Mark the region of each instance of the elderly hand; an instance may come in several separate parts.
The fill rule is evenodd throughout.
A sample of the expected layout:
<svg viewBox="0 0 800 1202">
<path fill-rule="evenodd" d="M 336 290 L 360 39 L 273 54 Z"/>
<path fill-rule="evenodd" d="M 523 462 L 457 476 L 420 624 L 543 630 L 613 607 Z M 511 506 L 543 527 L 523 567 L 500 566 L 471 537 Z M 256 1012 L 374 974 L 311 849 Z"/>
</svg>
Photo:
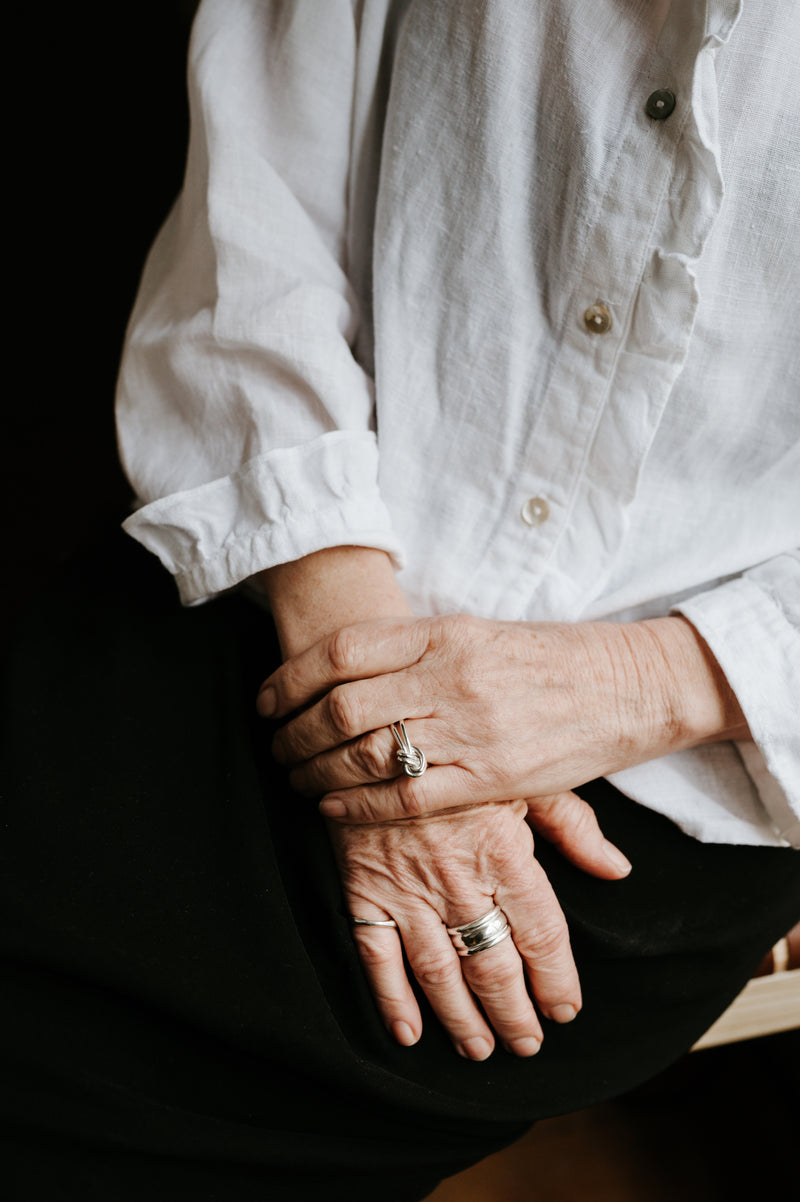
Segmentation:
<svg viewBox="0 0 800 1202">
<path fill-rule="evenodd" d="M 542 1013 L 560 1022 L 573 1016 L 581 998 L 564 919 L 546 877 L 533 856 L 532 837 L 525 823 L 526 803 L 506 800 L 501 804 L 463 807 L 453 813 L 404 821 L 357 825 L 328 823 L 351 911 L 360 918 L 396 920 L 398 928 L 354 926 L 354 936 L 384 1020 L 402 1044 L 414 1043 L 421 1031 L 421 1017 L 404 969 L 403 948 L 426 994 L 462 1054 L 481 1059 L 493 1048 L 492 1026 L 515 1054 L 531 1054 L 541 1040 L 541 1028 L 526 987 L 526 978 Z M 284 714 L 346 678 L 354 661 L 356 678 L 366 661 L 349 655 L 380 627 L 372 622 L 355 628 L 352 623 L 367 614 L 387 614 L 386 630 L 403 631 L 416 625 L 399 617 L 407 607 L 384 554 L 362 548 L 334 548 L 270 570 L 262 577 L 288 664 L 268 681 L 287 687 L 273 709 Z M 624 876 L 631 866 L 602 837 L 590 807 L 572 795 L 538 798 L 532 803 L 538 827 L 581 867 L 608 880 Z M 470 957 L 458 958 L 445 928 L 481 917 L 497 903 L 504 909 L 511 927 L 511 937 Z M 382 766 L 388 776 L 399 771 L 389 731 L 383 731 L 390 744 Z M 381 773 L 367 772 L 353 760 L 351 767 L 359 780 L 381 779 Z M 326 659 L 319 652 L 331 642 L 335 660 L 319 673 Z M 269 713 L 268 693 L 261 691 L 260 709 Z M 337 661 L 337 648 L 347 650 L 346 663 Z M 391 706 L 391 720 L 398 718 L 398 703 Z M 306 787 L 325 789 L 322 778 Z"/>
<path fill-rule="evenodd" d="M 461 1056 L 481 1061 L 493 1051 L 495 1032 L 509 1051 L 521 1056 L 533 1055 L 542 1043 L 543 1032 L 526 987 L 526 976 L 541 1014 L 558 1022 L 570 1021 L 581 1006 L 581 996 L 564 917 L 542 868 L 536 861 L 524 803 L 520 801 L 405 821 L 357 826 L 329 824 L 350 914 L 369 920 L 395 919 L 397 930 L 374 926 L 353 927 L 362 961 L 385 1024 L 399 1042 L 408 1045 L 419 1039 L 422 1025 L 419 1009 L 405 973 L 403 949 L 415 976 Z M 467 923 L 491 911 L 495 905 L 501 906 L 511 928 L 511 938 L 469 956 L 458 956 L 446 928 Z"/>
<path fill-rule="evenodd" d="M 741 712 L 719 669 L 694 629 L 681 617 L 627 624 L 597 623 L 578 624 L 499 622 L 459 616 L 433 619 L 379 620 L 339 630 L 285 663 L 263 684 L 258 703 L 263 714 L 281 718 L 307 706 L 276 734 L 275 757 L 296 766 L 291 780 L 299 790 L 326 795 L 321 808 L 327 816 L 359 823 L 414 816 L 468 804 L 562 794 L 591 779 L 696 743 L 746 733 Z M 389 725 L 403 718 L 412 744 L 422 749 L 433 767 L 417 780 L 401 774 Z"/>
</svg>

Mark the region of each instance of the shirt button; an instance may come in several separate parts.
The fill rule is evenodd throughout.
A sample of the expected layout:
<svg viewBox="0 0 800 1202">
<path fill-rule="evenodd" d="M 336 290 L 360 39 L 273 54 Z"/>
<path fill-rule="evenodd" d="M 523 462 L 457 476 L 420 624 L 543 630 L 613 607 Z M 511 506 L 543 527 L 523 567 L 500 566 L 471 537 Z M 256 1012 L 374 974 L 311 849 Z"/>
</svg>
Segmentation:
<svg viewBox="0 0 800 1202">
<path fill-rule="evenodd" d="M 590 333 L 603 334 L 609 331 L 612 326 L 612 314 L 608 307 L 601 302 L 597 302 L 585 310 L 583 317 L 586 328 Z"/>
<path fill-rule="evenodd" d="M 645 111 L 650 118 L 657 120 L 663 120 L 669 117 L 675 109 L 676 99 L 674 93 L 666 89 L 661 89 L 653 92 L 648 98 L 645 105 Z"/>
<path fill-rule="evenodd" d="M 530 526 L 538 526 L 547 521 L 550 513 L 550 506 L 545 498 L 536 496 L 525 501 L 521 509 L 521 516 L 524 522 Z"/>
</svg>

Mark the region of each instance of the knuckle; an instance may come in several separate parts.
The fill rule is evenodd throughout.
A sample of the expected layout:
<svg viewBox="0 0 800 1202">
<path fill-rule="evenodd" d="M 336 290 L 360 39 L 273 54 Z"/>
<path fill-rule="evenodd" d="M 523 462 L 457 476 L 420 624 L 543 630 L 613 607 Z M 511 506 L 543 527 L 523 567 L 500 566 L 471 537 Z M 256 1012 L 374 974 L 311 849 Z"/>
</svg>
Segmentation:
<svg viewBox="0 0 800 1202">
<path fill-rule="evenodd" d="M 386 806 L 374 798 L 371 788 L 353 787 L 348 792 L 347 814 L 340 819 L 344 825 L 353 824 L 349 829 L 360 840 L 369 838 L 369 833 L 379 824 L 383 823 L 395 816 L 386 812 Z"/>
<path fill-rule="evenodd" d="M 354 806 L 349 819 L 355 823 L 368 825 L 378 823 L 385 821 L 387 816 L 380 807 L 374 804 L 370 800 L 360 797 Z"/>
<path fill-rule="evenodd" d="M 565 795 L 560 800 L 560 810 L 556 810 L 556 814 L 563 824 L 567 824 L 571 827 L 570 835 L 584 838 L 594 834 L 599 830 L 594 812 L 589 805 L 573 795 Z"/>
<path fill-rule="evenodd" d="M 454 987 L 460 983 L 461 975 L 460 965 L 449 960 L 424 959 L 414 964 L 414 972 L 417 980 L 423 990 L 437 992 Z"/>
<path fill-rule="evenodd" d="M 356 762 L 356 767 L 371 777 L 382 779 L 388 775 L 393 775 L 389 772 L 390 762 L 389 754 L 383 744 L 380 734 L 373 733 L 361 740 L 354 748 L 352 753 Z"/>
<path fill-rule="evenodd" d="M 279 668 L 277 678 L 273 684 L 280 701 L 289 703 L 290 708 L 294 708 L 295 700 L 304 694 L 302 669 L 292 660 L 288 660 Z"/>
<path fill-rule="evenodd" d="M 465 958 L 465 972 L 471 983 L 484 994 L 490 992 L 493 996 L 504 994 L 519 981 L 519 965 L 509 964 L 503 960 L 493 957 L 486 958 L 482 953 L 473 958 Z"/>
<path fill-rule="evenodd" d="M 564 918 L 550 920 L 551 921 L 538 927 L 530 939 L 531 950 L 538 956 L 554 956 L 566 950 L 569 946 L 568 930 Z"/>
<path fill-rule="evenodd" d="M 504 843 L 491 849 L 491 862 L 498 879 L 508 882 L 518 882 L 522 884 L 530 879 L 530 863 L 533 841 L 527 830 L 514 831 Z M 501 814 L 501 823 L 507 815 Z M 511 837 L 515 839 L 515 843 L 511 843 Z"/>
<path fill-rule="evenodd" d="M 377 937 L 375 932 L 368 929 L 355 927 L 354 934 L 360 957 L 366 966 L 379 969 L 390 966 L 395 958 L 395 950 L 392 946 L 392 941 L 385 939 L 385 934 L 392 932 L 384 932 L 384 938 Z"/>
<path fill-rule="evenodd" d="M 427 813 L 427 808 L 424 788 L 419 780 L 412 778 L 404 778 L 401 791 L 401 800 L 403 812 L 407 817 L 414 818 Z"/>
<path fill-rule="evenodd" d="M 360 656 L 360 641 L 357 633 L 352 628 L 346 627 L 338 630 L 330 637 L 328 648 L 328 657 L 332 668 L 337 675 L 341 674 L 347 676 L 354 672 L 357 667 Z"/>
<path fill-rule="evenodd" d="M 328 698 L 328 709 L 331 722 L 335 730 L 339 733 L 348 736 L 360 733 L 361 709 L 353 690 L 341 687 L 333 689 Z"/>
</svg>

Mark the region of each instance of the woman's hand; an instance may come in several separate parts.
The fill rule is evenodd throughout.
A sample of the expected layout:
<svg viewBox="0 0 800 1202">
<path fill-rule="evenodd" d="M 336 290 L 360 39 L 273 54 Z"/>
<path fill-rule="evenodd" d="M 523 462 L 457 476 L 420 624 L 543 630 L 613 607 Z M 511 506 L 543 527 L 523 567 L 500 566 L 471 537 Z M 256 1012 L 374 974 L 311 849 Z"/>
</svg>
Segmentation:
<svg viewBox="0 0 800 1202">
<path fill-rule="evenodd" d="M 526 977 L 541 1014 L 560 1023 L 573 1019 L 582 1002 L 564 916 L 546 877 L 533 855 L 533 839 L 525 821 L 526 803 L 519 801 L 404 821 L 357 826 L 329 823 L 350 914 L 367 919 L 395 919 L 398 929 L 355 925 L 354 936 L 378 1006 L 387 1027 L 401 1044 L 413 1044 L 423 1028 L 420 1013 L 404 969 L 403 949 L 416 978 L 462 1057 L 484 1060 L 494 1048 L 494 1031 L 509 1051 L 523 1057 L 535 1054 L 544 1035 L 526 986 Z M 501 943 L 468 957 L 458 957 L 445 927 L 462 925 L 486 914 L 497 904 L 504 911 L 513 933 Z"/>
<path fill-rule="evenodd" d="M 421 1017 L 403 967 L 402 946 L 434 1008 L 463 1054 L 482 1059 L 493 1047 L 493 1032 L 475 1001 L 478 997 L 497 1033 L 518 1054 L 531 1054 L 541 1037 L 541 1029 L 525 985 L 526 975 L 541 1011 L 559 1022 L 573 1015 L 581 1000 L 565 922 L 545 875 L 532 856 L 532 837 L 525 823 L 525 802 L 504 803 L 413 821 L 348 827 L 329 822 L 351 912 L 362 918 L 395 918 L 399 930 L 356 926 L 353 931 L 385 1022 L 402 1044 L 416 1041 L 421 1031 Z M 385 554 L 362 548 L 334 548 L 264 572 L 260 582 L 269 598 L 284 654 L 293 657 L 286 666 L 290 674 L 312 644 L 323 647 L 331 636 L 336 646 L 339 628 L 370 629 L 351 625 L 368 615 L 385 614 L 393 628 L 406 628 L 402 616 L 408 609 Z M 609 880 L 624 876 L 630 865 L 602 837 L 591 809 L 577 797 L 539 798 L 529 804 L 537 826 L 581 867 Z M 469 958 L 458 958 L 443 925 L 461 925 L 484 914 L 498 902 L 512 924 L 512 938 Z M 298 706 L 305 686 L 300 683 L 290 695 Z M 392 773 L 399 767 L 393 755 L 386 763 Z M 344 633 L 345 645 L 352 646 L 351 633 Z"/>
<path fill-rule="evenodd" d="M 329 817 L 361 823 L 413 816 L 469 804 L 562 794 L 591 779 L 696 743 L 747 734 L 741 712 L 718 666 L 689 622 L 677 617 L 627 624 L 504 623 L 457 616 L 433 619 L 379 620 L 339 630 L 281 666 L 262 686 L 258 705 L 263 714 L 281 718 L 307 706 L 277 733 L 274 746 L 277 759 L 296 765 L 291 781 L 301 791 L 327 795 L 320 808 Z M 410 742 L 423 750 L 433 768 L 415 780 L 401 774 L 389 725 L 404 718 Z"/>
</svg>

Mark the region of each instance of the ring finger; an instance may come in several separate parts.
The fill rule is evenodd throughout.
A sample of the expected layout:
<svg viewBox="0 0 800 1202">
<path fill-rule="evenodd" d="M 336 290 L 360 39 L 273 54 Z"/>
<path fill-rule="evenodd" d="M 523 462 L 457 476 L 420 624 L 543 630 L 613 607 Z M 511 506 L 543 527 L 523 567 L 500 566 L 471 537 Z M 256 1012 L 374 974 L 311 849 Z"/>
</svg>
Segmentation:
<svg viewBox="0 0 800 1202">
<path fill-rule="evenodd" d="M 336 790 L 393 779 L 403 774 L 403 768 L 398 759 L 396 742 L 389 727 L 383 727 L 333 749 L 319 754 L 293 769 L 289 776 L 292 787 L 298 791 L 313 796 Z M 409 721 L 404 723 L 411 746 L 421 746 L 429 764 L 450 762 L 446 751 L 435 741 L 435 724 L 431 722 Z"/>
<path fill-rule="evenodd" d="M 413 940 L 404 934 L 404 942 L 410 965 L 439 1018 L 450 1034 L 458 1051 L 468 1058 L 481 1060 L 489 1055 L 494 1045 L 493 1030 L 508 1050 L 517 1055 L 526 1057 L 538 1053 L 543 1038 L 542 1029 L 527 990 L 522 962 L 511 938 L 469 956 L 459 956 L 447 932 L 432 926 L 426 948 L 418 950 Z M 473 907 L 473 913 L 485 914 L 493 909 L 493 902 L 484 900 Z M 489 1027 L 477 1006 L 475 999 L 482 1005 Z"/>
<path fill-rule="evenodd" d="M 542 1029 L 527 989 L 523 964 L 513 940 L 513 935 L 509 935 L 500 942 L 470 955 L 460 956 L 464 977 L 479 1000 L 490 1024 L 507 1049 L 518 1056 L 530 1056 L 538 1053 L 543 1037 Z M 479 917 L 487 917 L 486 907 Z M 501 918 L 509 919 L 501 910 Z M 493 908 L 490 903 L 488 913 Z"/>
</svg>

